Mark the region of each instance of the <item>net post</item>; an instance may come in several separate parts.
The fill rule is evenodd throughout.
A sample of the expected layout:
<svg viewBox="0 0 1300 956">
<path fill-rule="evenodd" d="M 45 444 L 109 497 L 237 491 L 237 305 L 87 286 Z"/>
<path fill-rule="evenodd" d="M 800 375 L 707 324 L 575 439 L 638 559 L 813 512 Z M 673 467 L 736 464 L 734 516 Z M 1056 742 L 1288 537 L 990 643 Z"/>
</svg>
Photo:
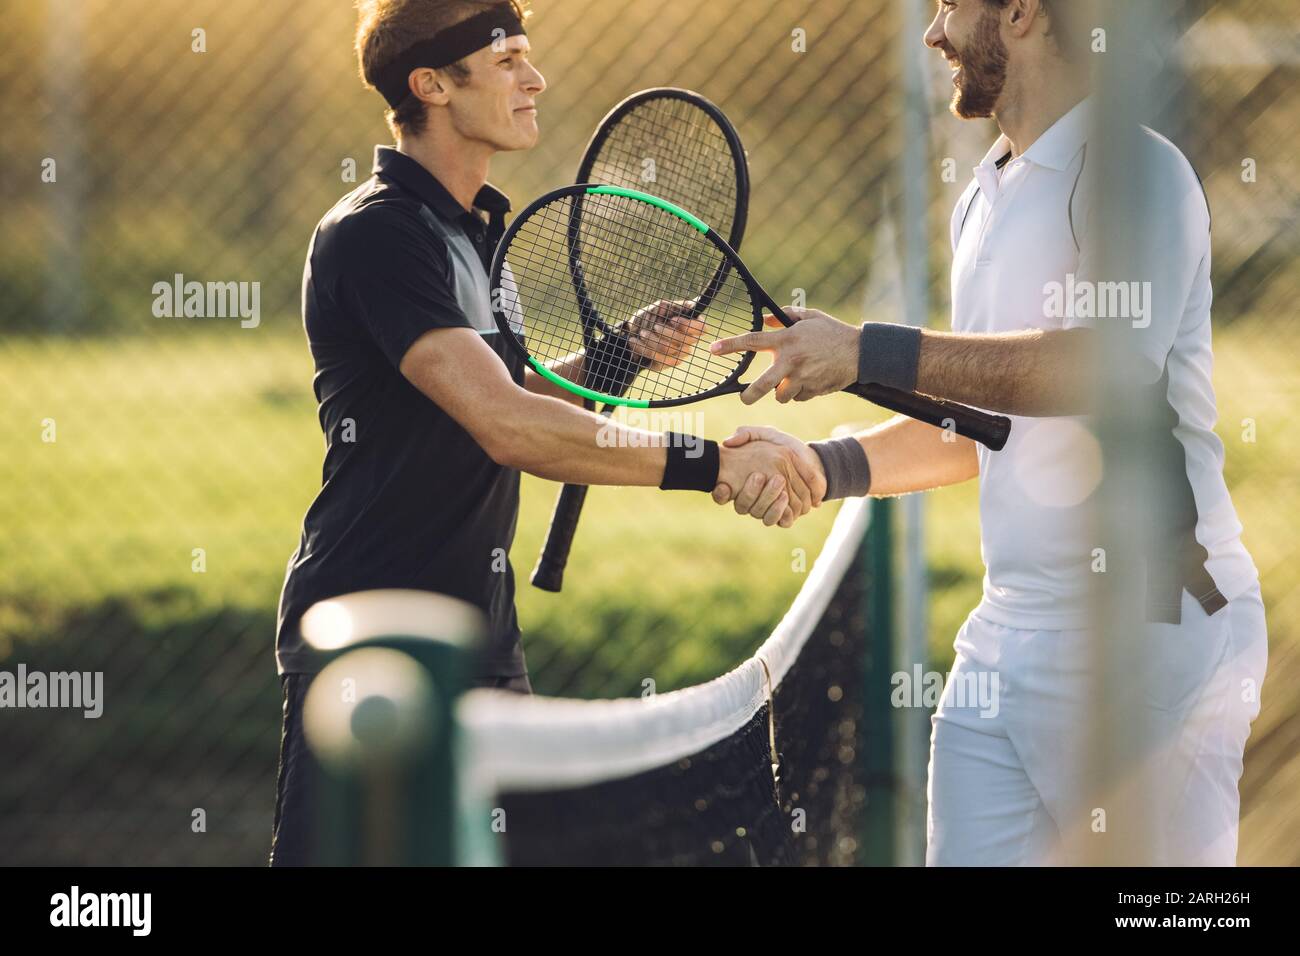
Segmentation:
<svg viewBox="0 0 1300 956">
<path fill-rule="evenodd" d="M 874 499 L 870 505 L 871 510 L 868 531 L 863 543 L 866 574 L 864 585 L 866 620 L 868 628 L 864 682 L 862 774 L 866 793 L 860 861 L 863 865 L 882 866 L 895 864 L 898 814 L 894 709 L 891 704 L 894 620 L 894 502 L 888 499 Z"/>
<path fill-rule="evenodd" d="M 491 862 L 466 859 L 463 783 L 459 778 L 459 733 L 456 721 L 456 705 L 468 683 L 471 658 L 484 633 L 481 612 L 464 602 L 432 593 L 407 590 L 382 590 L 353 593 L 318 603 L 302 618 L 303 639 L 327 661 L 308 689 L 302 717 L 304 734 L 317 765 L 313 770 L 318 801 L 313 861 L 330 865 L 392 865 L 447 866 L 462 862 Z"/>
</svg>

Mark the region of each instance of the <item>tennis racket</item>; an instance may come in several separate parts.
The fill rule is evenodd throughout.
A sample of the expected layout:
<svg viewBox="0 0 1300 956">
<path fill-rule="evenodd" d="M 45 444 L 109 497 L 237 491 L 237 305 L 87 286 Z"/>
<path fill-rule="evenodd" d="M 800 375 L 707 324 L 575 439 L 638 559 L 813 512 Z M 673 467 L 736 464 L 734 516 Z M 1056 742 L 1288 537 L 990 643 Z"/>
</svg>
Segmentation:
<svg viewBox="0 0 1300 956">
<path fill-rule="evenodd" d="M 495 319 L 506 338 L 536 372 L 558 386 L 587 399 L 638 408 L 674 407 L 745 390 L 741 379 L 755 357 L 752 352 L 716 356 L 707 350 L 711 341 L 762 329 L 767 312 L 788 326 L 794 324 L 720 235 L 691 213 L 657 196 L 616 186 L 576 185 L 555 190 L 535 201 L 511 223 L 495 253 L 491 275 Z M 952 402 L 879 386 L 855 384 L 844 390 L 895 412 L 959 433 L 997 451 L 1006 445 L 1011 420 Z M 672 345 L 667 361 L 651 365 L 628 344 L 649 309 L 663 303 L 694 302 L 685 317 L 662 326 Z M 592 310 L 573 308 L 571 257 L 580 256 L 584 289 Z M 582 367 L 578 382 L 556 371 L 574 366 Z"/>
<path fill-rule="evenodd" d="M 583 156 L 575 182 L 596 182 L 637 190 L 647 190 L 708 219 L 736 250 L 741 246 L 748 212 L 750 182 L 745 150 L 733 125 L 716 105 L 694 92 L 673 88 L 659 88 L 642 91 L 619 103 L 600 123 Z M 585 485 L 565 484 L 558 496 L 543 549 L 530 580 L 535 587 L 552 592 L 559 592 L 588 489 Z M 573 288 L 581 315 L 600 316 L 586 291 L 577 239 L 581 234 L 581 201 L 573 205 L 575 224 L 569 258 Z M 582 325 L 587 347 L 595 347 L 600 320 Z M 707 305 L 710 289 L 708 285 L 692 294 Z M 608 418 L 618 405 L 610 403 L 601 410 Z"/>
</svg>

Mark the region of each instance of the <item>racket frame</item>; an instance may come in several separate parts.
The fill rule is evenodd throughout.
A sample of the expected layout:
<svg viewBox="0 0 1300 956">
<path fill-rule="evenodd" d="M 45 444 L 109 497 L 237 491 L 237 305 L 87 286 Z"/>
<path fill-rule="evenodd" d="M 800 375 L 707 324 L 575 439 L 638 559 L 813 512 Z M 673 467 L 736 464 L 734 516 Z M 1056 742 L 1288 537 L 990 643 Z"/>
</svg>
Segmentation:
<svg viewBox="0 0 1300 956">
<path fill-rule="evenodd" d="M 664 100 L 677 100 L 697 109 L 711 121 L 726 143 L 735 176 L 735 203 L 729 235 L 732 245 L 738 249 L 742 241 L 747 222 L 750 187 L 748 160 L 737 130 L 718 106 L 694 91 L 671 87 L 657 87 L 635 93 L 613 107 L 598 125 L 584 152 L 575 181 L 582 183 L 589 181 L 606 143 L 628 116 L 649 104 Z M 534 587 L 554 593 L 560 592 L 574 536 L 585 502 L 588 486 L 566 483 L 558 495 L 544 545 L 530 579 Z M 575 254 L 577 231 L 570 233 L 570 268 L 584 329 L 584 342 L 589 348 L 593 340 L 588 315 L 604 325 L 587 292 L 580 257 Z M 604 417 L 611 417 L 618 404 L 606 404 L 600 413 Z M 575 208 L 577 226 L 580 231 L 581 206 Z M 584 405 L 594 410 L 595 400 L 585 398 Z M 726 276 L 721 268 L 716 279 L 718 285 Z"/>
</svg>

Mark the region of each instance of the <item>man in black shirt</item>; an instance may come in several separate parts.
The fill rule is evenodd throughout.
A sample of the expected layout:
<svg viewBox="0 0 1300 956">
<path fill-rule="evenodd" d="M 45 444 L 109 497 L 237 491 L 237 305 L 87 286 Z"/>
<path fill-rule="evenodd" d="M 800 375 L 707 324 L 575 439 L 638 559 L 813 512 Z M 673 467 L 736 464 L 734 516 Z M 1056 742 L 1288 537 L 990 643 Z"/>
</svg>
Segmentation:
<svg viewBox="0 0 1300 956">
<path fill-rule="evenodd" d="M 309 863 L 313 765 L 301 732 L 302 705 L 317 662 L 299 634 L 300 617 L 313 603 L 341 594 L 378 588 L 412 588 L 448 594 L 479 606 L 488 621 L 488 643 L 478 662 L 478 684 L 529 691 L 508 560 L 517 518 L 520 470 L 558 481 L 711 491 L 717 485 L 759 487 L 775 521 L 790 522 L 820 501 L 819 476 L 789 450 L 766 442 L 722 449 L 712 442 L 667 442 L 611 424 L 583 408 L 579 399 L 526 368 L 504 342 L 491 315 L 488 269 L 510 202 L 486 181 L 495 152 L 531 148 L 538 139 L 536 100 L 546 83 L 530 62 L 519 3 L 476 0 L 373 0 L 362 6 L 356 43 L 363 77 L 387 99 L 396 148 L 377 148 L 373 177 L 341 200 L 319 223 L 308 253 L 303 286 L 304 325 L 315 364 L 314 386 L 326 447 L 321 490 L 304 518 L 301 541 L 290 560 L 280 605 L 275 656 L 284 688 L 284 719 L 272 863 Z M 674 364 L 672 340 L 699 333 L 691 319 L 662 303 L 630 318 L 625 327 L 631 347 L 649 368 Z M 614 441 L 597 439 L 612 428 L 625 432 Z"/>
</svg>

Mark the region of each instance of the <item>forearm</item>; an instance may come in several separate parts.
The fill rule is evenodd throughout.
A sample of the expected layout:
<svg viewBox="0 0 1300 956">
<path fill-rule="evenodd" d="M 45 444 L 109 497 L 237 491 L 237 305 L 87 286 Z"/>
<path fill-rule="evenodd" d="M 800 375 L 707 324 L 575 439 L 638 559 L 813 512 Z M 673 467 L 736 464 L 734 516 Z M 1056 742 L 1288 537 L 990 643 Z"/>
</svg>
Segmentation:
<svg viewBox="0 0 1300 956">
<path fill-rule="evenodd" d="M 501 418 L 498 433 L 493 436 L 490 452 L 498 461 L 534 475 L 551 480 L 590 485 L 658 486 L 663 478 L 667 454 L 662 434 L 630 428 L 564 401 L 545 396 L 521 393 Z"/>
<path fill-rule="evenodd" d="M 887 497 L 929 490 L 960 483 L 977 477 L 979 468 L 977 446 L 973 441 L 909 418 L 898 417 L 855 436 L 865 450 L 871 473 L 870 496 Z"/>
<path fill-rule="evenodd" d="M 559 399 L 575 405 L 582 405 L 584 401 L 582 397 L 556 384 L 529 367 L 525 374 L 525 387 L 530 393 Z M 549 363 L 548 369 L 567 381 L 581 382 L 583 374 L 583 354 L 575 353 L 562 360 Z"/>
<path fill-rule="evenodd" d="M 401 374 L 472 436 L 482 449 L 497 463 L 546 478 L 570 483 L 713 489 L 722 471 L 722 456 L 715 445 L 685 435 L 682 448 L 667 448 L 663 435 L 631 429 L 562 400 L 530 392 L 514 383 L 500 359 L 472 328 L 434 329 L 417 339 L 400 362 Z M 786 463 L 750 455 L 761 467 L 750 470 L 778 471 Z M 733 473 L 749 463 L 745 455 L 730 455 Z"/>
<path fill-rule="evenodd" d="M 921 341 L 916 391 L 1006 414 L 1025 416 L 1051 416 L 1087 414 L 1089 407 L 1095 357 L 1095 333 L 1086 329 L 1078 329 L 986 334 L 964 334 L 924 331 Z"/>
</svg>

